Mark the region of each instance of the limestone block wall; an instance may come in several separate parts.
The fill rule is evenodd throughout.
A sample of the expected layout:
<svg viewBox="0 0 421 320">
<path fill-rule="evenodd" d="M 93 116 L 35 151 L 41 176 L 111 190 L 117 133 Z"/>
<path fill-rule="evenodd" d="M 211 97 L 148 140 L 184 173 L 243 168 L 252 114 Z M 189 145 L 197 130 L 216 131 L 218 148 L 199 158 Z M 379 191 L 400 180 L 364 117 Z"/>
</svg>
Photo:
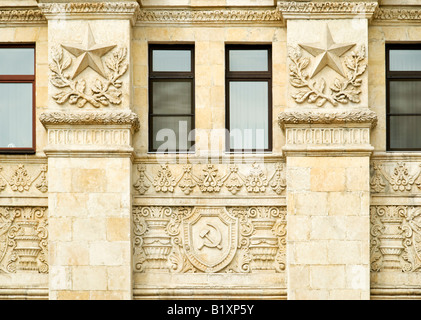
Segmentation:
<svg viewBox="0 0 421 320">
<path fill-rule="evenodd" d="M 363 5 L 360 11 L 347 2 L 298 2 L 209 0 L 146 0 L 113 4 L 47 4 L 54 1 L 22 1 L 17 8 L 14 1 L 0 0 L 0 43 L 36 43 L 36 155 L 0 155 L 0 299 L 73 299 L 222 298 L 305 299 L 309 298 L 392 299 L 421 297 L 420 217 L 421 157 L 419 153 L 386 153 L 385 43 L 390 42 L 421 42 L 420 9 L 416 2 L 398 3 L 394 0 Z M 195 45 L 196 153 L 180 155 L 156 155 L 148 152 L 148 47 L 149 43 L 189 43 Z M 273 148 L 271 154 L 241 155 L 225 153 L 225 44 L 271 44 L 273 64 L 273 106 L 272 110 Z M 361 75 L 362 91 L 345 104 L 329 105 L 328 96 L 301 101 L 290 66 L 308 60 L 313 68 L 313 57 L 304 49 L 295 50 L 298 44 L 317 42 L 316 35 L 325 32 L 325 24 L 336 41 L 351 41 L 366 46 L 359 64 L 368 66 Z M 120 76 L 123 83 L 119 97 L 107 105 L 82 98 L 60 100 L 61 89 L 50 81 L 55 67 L 72 57 L 61 44 L 82 42 L 90 28 L 97 43 L 116 45 L 103 59 L 122 56 L 120 67 L 128 68 Z M 337 75 L 327 68 L 319 74 L 332 86 Z M 88 85 L 94 83 L 98 76 L 89 69 L 82 76 Z M 105 32 L 105 25 L 112 25 L 112 33 Z M 76 114 L 86 110 L 85 118 Z M 353 56 L 350 50 L 342 59 Z M 327 108 L 329 115 L 320 116 Z M 357 112 L 347 112 L 357 106 Z M 338 19 L 329 20 L 334 13 Z"/>
</svg>

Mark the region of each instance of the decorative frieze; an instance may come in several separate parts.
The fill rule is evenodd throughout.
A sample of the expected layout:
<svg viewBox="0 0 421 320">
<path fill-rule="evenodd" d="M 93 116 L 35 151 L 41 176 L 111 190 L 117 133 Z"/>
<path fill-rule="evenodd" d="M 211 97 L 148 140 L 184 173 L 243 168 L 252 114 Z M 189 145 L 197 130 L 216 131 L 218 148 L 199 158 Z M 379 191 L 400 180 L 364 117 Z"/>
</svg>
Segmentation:
<svg viewBox="0 0 421 320">
<path fill-rule="evenodd" d="M 283 272 L 285 268 L 286 234 L 286 213 L 284 207 L 163 207 L 159 206 L 147 207 L 134 206 L 133 210 L 134 256 L 134 271 L 139 272 L 202 273 L 221 273 L 225 272 L 236 273 L 271 272 Z"/>
<path fill-rule="evenodd" d="M 0 24 L 30 24 L 36 23 L 37 24 L 42 23 L 40 24 L 45 24 L 47 21 L 44 16 L 41 10 L 37 9 L 19 8 L 10 9 L 0 10 Z"/>
<path fill-rule="evenodd" d="M 213 164 L 203 164 L 171 165 L 168 164 L 156 165 L 137 164 L 137 169 L 138 173 L 133 186 L 139 195 L 146 195 L 156 193 L 165 194 L 167 193 L 176 194 L 179 188 L 185 196 L 199 191 L 203 194 L 212 194 L 221 193 L 227 190 L 231 195 L 236 195 L 244 191 L 242 194 L 255 195 L 274 194 L 281 195 L 286 187 L 284 165 L 283 163 L 277 163 L 272 166 L 272 172 L 268 172 L 267 168 L 259 163 L 255 163 L 250 166 L 241 165 L 241 171 L 239 165 L 233 164 L 221 166 L 217 166 Z M 180 174 L 174 174 L 175 170 Z"/>
<path fill-rule="evenodd" d="M 309 14 L 315 18 L 332 18 L 332 16 L 346 18 L 351 18 L 356 16 L 370 18 L 374 13 L 378 6 L 378 2 L 336 1 L 312 2 L 278 1 L 278 10 L 281 12 L 284 19 L 290 19 L 309 18 Z"/>
<path fill-rule="evenodd" d="M 373 161 L 371 168 L 371 177 L 370 182 L 371 192 L 376 193 L 383 193 L 404 194 L 421 192 L 421 170 L 421 163 L 413 162 L 407 163 L 403 161 L 393 162 L 387 162 Z"/>
<path fill-rule="evenodd" d="M 146 23 L 163 23 L 167 24 L 172 23 L 238 23 L 263 22 L 267 23 L 274 22 L 279 24 L 282 20 L 282 16 L 278 9 L 228 9 L 223 8 L 218 10 L 208 9 L 193 9 L 189 10 L 183 9 L 140 9 L 137 14 L 137 24 Z"/>
<path fill-rule="evenodd" d="M 371 206 L 371 213 L 371 270 L 376 272 L 380 271 L 395 270 L 406 272 L 419 272 L 421 265 L 421 230 L 420 226 L 421 220 L 421 207 L 415 206 L 399 206 L 390 205 L 386 206 Z"/>
<path fill-rule="evenodd" d="M 48 273 L 48 231 L 47 208 L 43 207 L 0 207 L 0 270 L 7 273 L 26 272 Z"/>
<path fill-rule="evenodd" d="M 420 23 L 421 17 L 421 9 L 418 7 L 406 7 L 408 6 L 402 7 L 387 7 L 380 6 L 373 15 L 373 19 L 372 23 L 377 24 L 388 23 L 386 24 L 395 23 Z"/>
<path fill-rule="evenodd" d="M 31 187 L 35 184 L 35 188 L 39 190 L 42 193 L 48 193 L 48 186 L 47 173 L 48 169 L 47 165 L 43 165 L 34 167 L 33 165 L 29 165 L 30 169 L 28 170 L 27 166 L 23 164 L 17 164 L 19 165 L 7 166 L 0 165 L 0 193 L 6 191 L 7 187 L 14 193 L 24 193 L 32 191 Z"/>
<path fill-rule="evenodd" d="M 94 15 L 96 19 L 102 18 L 103 19 L 130 19 L 134 24 L 137 10 L 139 10 L 139 4 L 135 1 L 128 2 L 126 1 L 109 2 L 106 1 L 102 2 L 76 2 L 60 3 L 56 2 L 52 3 L 39 3 L 38 5 L 46 19 L 77 19 L 86 18 L 87 15 Z"/>
</svg>

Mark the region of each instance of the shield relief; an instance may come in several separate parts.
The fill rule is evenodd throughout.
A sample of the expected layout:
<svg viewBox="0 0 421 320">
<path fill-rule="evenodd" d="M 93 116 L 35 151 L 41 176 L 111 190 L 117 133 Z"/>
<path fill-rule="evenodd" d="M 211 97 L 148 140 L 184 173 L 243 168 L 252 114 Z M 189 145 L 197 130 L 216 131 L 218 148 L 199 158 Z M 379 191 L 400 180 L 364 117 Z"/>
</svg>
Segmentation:
<svg viewBox="0 0 421 320">
<path fill-rule="evenodd" d="M 238 242 L 238 219 L 230 215 L 224 207 L 195 207 L 191 214 L 183 220 L 184 236 L 184 249 L 189 260 L 195 267 L 204 272 L 217 272 L 229 265 L 236 253 Z"/>
</svg>

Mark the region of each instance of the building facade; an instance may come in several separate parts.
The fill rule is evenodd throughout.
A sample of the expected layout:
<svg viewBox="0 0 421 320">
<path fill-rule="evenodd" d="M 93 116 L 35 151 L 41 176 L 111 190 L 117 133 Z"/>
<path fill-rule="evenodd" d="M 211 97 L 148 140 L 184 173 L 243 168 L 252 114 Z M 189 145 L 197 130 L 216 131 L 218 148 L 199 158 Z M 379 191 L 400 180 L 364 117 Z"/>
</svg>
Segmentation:
<svg viewBox="0 0 421 320">
<path fill-rule="evenodd" d="M 229 0 L 71 0 L 0 0 L 0 295 L 2 299 L 416 299 L 421 297 L 421 148 L 420 131 L 421 35 L 421 3 L 417 0 L 325 1 Z"/>
</svg>

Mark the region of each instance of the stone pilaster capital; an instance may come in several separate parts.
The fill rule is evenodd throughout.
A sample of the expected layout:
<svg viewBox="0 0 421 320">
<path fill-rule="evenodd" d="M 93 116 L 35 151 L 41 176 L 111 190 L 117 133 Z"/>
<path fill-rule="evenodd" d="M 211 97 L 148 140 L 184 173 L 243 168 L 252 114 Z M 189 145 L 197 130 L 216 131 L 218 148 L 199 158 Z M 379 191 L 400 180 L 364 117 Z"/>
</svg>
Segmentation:
<svg viewBox="0 0 421 320">
<path fill-rule="evenodd" d="M 368 124 L 370 128 L 374 128 L 377 124 L 377 116 L 374 111 L 367 109 L 359 109 L 357 110 L 328 112 L 304 111 L 289 111 L 281 112 L 278 116 L 278 123 L 283 130 L 288 125 L 296 125 L 300 124 L 304 125 L 321 124 L 337 124 L 341 125 L 346 124 Z"/>
<path fill-rule="evenodd" d="M 370 155 L 373 149 L 370 143 L 370 131 L 377 123 L 377 117 L 375 112 L 367 109 L 342 111 L 327 112 L 305 111 L 288 111 L 280 113 L 278 117 L 278 122 L 285 132 L 286 142 L 283 151 L 285 155 L 297 155 L 301 156 L 305 155 L 324 156 L 344 156 L 342 155 L 353 156 Z"/>
<path fill-rule="evenodd" d="M 48 144 L 44 150 L 47 157 L 61 157 L 65 156 L 84 157 L 132 157 L 134 151 L 132 145 L 132 136 L 134 132 L 139 130 L 139 119 L 136 113 L 128 111 L 110 111 L 108 112 L 48 112 L 41 114 L 39 120 L 47 130 L 47 140 Z"/>
<path fill-rule="evenodd" d="M 57 126 L 64 125 L 62 126 L 79 125 L 87 126 L 120 125 L 129 126 L 133 133 L 138 131 L 140 127 L 139 122 L 139 118 L 137 114 L 131 111 L 97 112 L 65 112 L 58 111 L 54 112 L 41 113 L 39 120 L 47 129 L 50 126 Z"/>
<path fill-rule="evenodd" d="M 130 20 L 133 26 L 136 19 L 137 13 L 139 9 L 139 3 L 136 1 L 121 1 L 115 2 L 111 1 L 97 2 L 63 2 L 59 0 L 45 0 L 39 2 L 38 6 L 47 20 L 55 20 L 59 19 L 63 20 L 105 19 Z"/>
</svg>

